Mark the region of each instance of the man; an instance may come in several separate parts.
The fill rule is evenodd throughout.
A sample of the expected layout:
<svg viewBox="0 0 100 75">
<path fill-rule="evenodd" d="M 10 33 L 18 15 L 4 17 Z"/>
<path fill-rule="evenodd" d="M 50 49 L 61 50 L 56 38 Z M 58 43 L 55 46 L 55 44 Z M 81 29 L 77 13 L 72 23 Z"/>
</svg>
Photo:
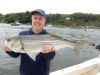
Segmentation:
<svg viewBox="0 0 100 75">
<path fill-rule="evenodd" d="M 20 73 L 20 75 L 49 75 L 50 65 L 50 61 L 54 58 L 55 54 L 55 50 L 54 52 L 55 48 L 53 47 L 51 47 L 47 44 L 45 45 L 41 48 L 42 50 L 42 52 L 38 53 L 40 54 L 36 56 L 36 60 L 35 61 L 30 58 L 26 53 L 16 53 L 11 50 L 8 48 L 4 46 L 3 45 L 3 49 L 7 52 L 6 53 L 10 55 L 10 56 L 15 58 L 20 56 L 21 54 L 21 56 L 20 71 L 19 69 Z M 44 31 L 43 27 L 45 24 L 46 20 L 45 11 L 41 9 L 37 9 L 31 12 L 32 16 L 32 28 L 29 28 L 31 29 L 27 31 L 23 31 L 19 33 L 20 37 L 22 35 L 38 35 L 42 34 L 44 35 L 49 34 L 45 29 Z"/>
<path fill-rule="evenodd" d="M 92 44 L 94 48 L 100 50 L 100 44 L 97 45 L 93 43 L 94 44 Z"/>
</svg>

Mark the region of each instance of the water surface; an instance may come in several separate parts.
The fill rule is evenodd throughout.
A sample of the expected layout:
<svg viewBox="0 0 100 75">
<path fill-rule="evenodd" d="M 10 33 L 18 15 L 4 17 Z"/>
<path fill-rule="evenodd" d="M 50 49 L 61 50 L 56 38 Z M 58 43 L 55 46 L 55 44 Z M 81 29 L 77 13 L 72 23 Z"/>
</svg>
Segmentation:
<svg viewBox="0 0 100 75">
<path fill-rule="evenodd" d="M 92 59 L 99 56 L 100 52 L 92 47 L 92 46 L 89 45 L 89 46 L 84 47 L 81 52 L 81 58 L 78 58 L 75 53 L 74 50 L 71 49 L 66 47 L 66 48 L 63 49 L 58 52 L 57 52 L 55 57 L 52 61 L 51 63 L 51 67 L 50 71 L 52 72 L 57 70 L 69 67 L 83 62 L 87 60 Z M 68 28 L 51 27 L 44 27 L 44 30 L 45 28 L 48 32 L 52 33 L 50 32 L 56 31 L 60 34 L 59 35 L 66 39 L 73 41 L 84 41 L 86 42 L 99 44 L 100 42 L 100 29 L 97 29 L 93 32 L 87 32 L 82 28 L 70 28 L 66 27 Z M 1 44 L 0 47 L 0 75 L 19 75 L 19 68 L 20 62 L 20 58 L 12 58 L 8 55 L 6 53 L 2 48 Z M 6 24 L 0 23 L 0 30 L 1 28 L 0 33 L 1 33 L 0 36 L 0 43 L 1 41 L 4 37 L 8 37 L 2 26 L 2 24 L 3 24 L 10 37 L 15 36 L 16 36 L 20 33 L 19 32 L 26 30 L 28 30 L 31 26 L 24 25 L 16 26 L 11 26 L 10 24 Z"/>
</svg>

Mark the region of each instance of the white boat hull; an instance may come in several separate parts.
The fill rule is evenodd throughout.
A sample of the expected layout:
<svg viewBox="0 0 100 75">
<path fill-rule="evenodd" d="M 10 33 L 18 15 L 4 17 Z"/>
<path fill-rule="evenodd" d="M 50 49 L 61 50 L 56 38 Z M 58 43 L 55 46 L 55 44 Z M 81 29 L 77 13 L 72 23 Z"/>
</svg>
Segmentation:
<svg viewBox="0 0 100 75">
<path fill-rule="evenodd" d="M 73 66 L 63 69 L 53 72 L 50 73 L 50 75 L 100 75 L 99 70 L 100 60 L 99 56 L 98 58 L 96 58 L 89 60 L 77 65 Z"/>
<path fill-rule="evenodd" d="M 85 31 L 94 31 L 96 29 L 85 29 Z"/>
<path fill-rule="evenodd" d="M 95 29 L 95 27 L 93 26 L 86 26 L 85 29 L 85 31 L 94 31 Z"/>
</svg>

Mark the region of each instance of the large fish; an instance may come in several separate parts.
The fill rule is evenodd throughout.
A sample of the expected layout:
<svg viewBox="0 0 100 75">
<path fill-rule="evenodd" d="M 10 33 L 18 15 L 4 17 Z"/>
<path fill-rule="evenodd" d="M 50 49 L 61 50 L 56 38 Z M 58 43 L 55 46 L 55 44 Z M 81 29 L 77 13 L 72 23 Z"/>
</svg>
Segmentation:
<svg viewBox="0 0 100 75">
<path fill-rule="evenodd" d="M 8 38 L 4 38 L 2 42 L 2 44 L 11 49 L 12 51 L 22 53 L 27 53 L 34 61 L 36 56 L 36 55 L 40 53 L 42 50 L 42 46 L 46 45 L 44 44 L 49 44 L 50 46 L 54 46 L 55 48 L 55 52 L 57 50 L 61 50 L 61 48 L 69 47 L 74 49 L 78 57 L 82 56 L 80 54 L 80 50 L 85 46 L 89 44 L 85 42 L 76 42 L 70 41 L 66 39 L 63 39 L 63 38 L 59 36 L 57 32 L 54 32 L 48 35 L 34 35 L 20 36 L 12 37 Z"/>
</svg>

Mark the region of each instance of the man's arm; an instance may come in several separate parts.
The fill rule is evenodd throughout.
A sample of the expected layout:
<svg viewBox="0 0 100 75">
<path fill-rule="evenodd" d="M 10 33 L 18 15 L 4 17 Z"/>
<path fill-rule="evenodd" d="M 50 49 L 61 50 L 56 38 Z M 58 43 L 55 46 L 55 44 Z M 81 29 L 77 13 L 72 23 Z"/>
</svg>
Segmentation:
<svg viewBox="0 0 100 75">
<path fill-rule="evenodd" d="M 48 46 L 50 45 L 46 45 L 42 47 L 42 53 L 41 51 L 42 57 L 46 60 L 52 60 L 54 58 L 55 54 L 55 48 L 53 47 Z"/>
<path fill-rule="evenodd" d="M 53 59 L 55 55 L 55 51 L 51 51 L 53 52 L 46 53 L 42 53 L 42 57 L 46 60 L 52 60 Z"/>
</svg>

